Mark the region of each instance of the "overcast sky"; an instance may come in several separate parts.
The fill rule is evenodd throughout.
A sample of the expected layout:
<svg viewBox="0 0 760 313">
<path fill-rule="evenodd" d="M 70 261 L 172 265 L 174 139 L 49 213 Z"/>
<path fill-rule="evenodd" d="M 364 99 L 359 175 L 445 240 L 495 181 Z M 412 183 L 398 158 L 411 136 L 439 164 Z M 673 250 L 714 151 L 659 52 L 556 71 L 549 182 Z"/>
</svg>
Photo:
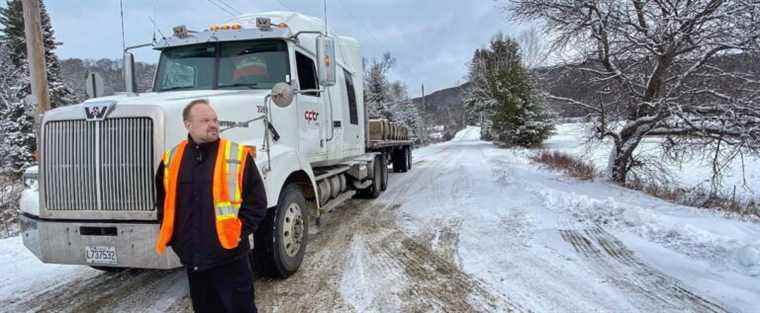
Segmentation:
<svg viewBox="0 0 760 313">
<path fill-rule="evenodd" d="M 398 60 L 391 74 L 393 79 L 403 80 L 408 86 L 412 97 L 420 95 L 420 84 L 425 83 L 426 93 L 462 83 L 466 70 L 465 65 L 476 48 L 483 47 L 490 37 L 498 31 L 516 35 L 527 26 L 512 23 L 497 5 L 504 1 L 484 0 L 456 1 L 445 0 L 327 0 L 329 26 L 340 34 L 355 37 L 361 42 L 363 55 L 370 58 L 379 56 L 386 51 L 391 52 Z M 53 22 L 57 40 L 63 43 L 56 52 L 60 58 L 120 58 L 122 44 L 119 5 L 119 0 L 82 1 L 60 0 L 44 0 Z M 124 0 L 124 14 L 127 46 L 150 42 L 153 35 L 153 18 L 157 28 L 167 36 L 175 25 L 186 25 L 191 29 L 200 30 L 229 19 L 231 15 L 213 4 L 219 0 L 191 0 L 179 1 L 157 0 Z M 258 1 L 222 0 L 242 13 L 278 10 L 290 10 L 321 18 L 323 9 L 321 1 L 309 0 L 264 0 Z M 156 63 L 159 56 L 148 48 L 136 51 L 137 60 Z"/>
</svg>

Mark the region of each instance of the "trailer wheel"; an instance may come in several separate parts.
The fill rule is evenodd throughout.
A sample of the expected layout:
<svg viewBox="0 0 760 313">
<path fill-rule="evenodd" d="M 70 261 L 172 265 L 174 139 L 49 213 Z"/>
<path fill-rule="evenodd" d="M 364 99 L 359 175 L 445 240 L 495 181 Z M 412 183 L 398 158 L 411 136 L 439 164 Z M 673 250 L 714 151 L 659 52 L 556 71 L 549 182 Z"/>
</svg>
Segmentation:
<svg viewBox="0 0 760 313">
<path fill-rule="evenodd" d="M 372 183 L 366 188 L 359 191 L 359 195 L 364 198 L 368 198 L 373 199 L 379 197 L 381 190 L 383 177 L 382 170 L 383 166 L 380 164 L 383 159 L 381 155 L 375 156 L 375 157 L 373 164 L 373 174 Z M 386 171 L 387 173 L 387 166 Z"/>
<path fill-rule="evenodd" d="M 407 172 L 408 168 L 408 151 L 405 147 L 403 148 L 393 150 L 393 166 L 394 172 Z"/>
<path fill-rule="evenodd" d="M 280 195 L 278 204 L 275 208 L 268 210 L 267 215 L 254 236 L 254 251 L 251 255 L 251 262 L 256 271 L 265 275 L 278 278 L 287 278 L 298 270 L 303 260 L 308 240 L 308 218 L 306 202 L 302 190 L 298 185 L 291 183 L 284 188 Z"/>
</svg>

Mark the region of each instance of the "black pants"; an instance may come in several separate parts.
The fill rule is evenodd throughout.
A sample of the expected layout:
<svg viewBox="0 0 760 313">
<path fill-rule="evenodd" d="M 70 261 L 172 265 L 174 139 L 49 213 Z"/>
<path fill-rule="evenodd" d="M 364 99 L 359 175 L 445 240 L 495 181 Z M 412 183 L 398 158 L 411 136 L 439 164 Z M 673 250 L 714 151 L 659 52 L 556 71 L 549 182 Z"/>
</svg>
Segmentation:
<svg viewBox="0 0 760 313">
<path fill-rule="evenodd" d="M 233 262 L 202 271 L 194 272 L 188 268 L 187 272 L 189 281 L 191 298 L 194 311 L 198 313 L 215 313 L 219 312 L 238 313 L 256 313 L 257 311 L 254 300 L 254 293 L 252 273 L 248 257 L 242 257 Z"/>
</svg>

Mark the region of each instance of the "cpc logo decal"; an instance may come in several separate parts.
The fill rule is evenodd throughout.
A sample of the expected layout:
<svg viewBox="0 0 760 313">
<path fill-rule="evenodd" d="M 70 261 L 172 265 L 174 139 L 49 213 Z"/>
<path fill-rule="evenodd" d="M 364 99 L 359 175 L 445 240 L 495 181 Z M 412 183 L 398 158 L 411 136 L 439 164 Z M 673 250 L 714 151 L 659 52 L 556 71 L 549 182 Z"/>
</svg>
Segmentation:
<svg viewBox="0 0 760 313">
<path fill-rule="evenodd" d="M 305 111 L 304 116 L 306 121 L 316 121 L 318 118 L 319 112 L 315 111 Z"/>
</svg>

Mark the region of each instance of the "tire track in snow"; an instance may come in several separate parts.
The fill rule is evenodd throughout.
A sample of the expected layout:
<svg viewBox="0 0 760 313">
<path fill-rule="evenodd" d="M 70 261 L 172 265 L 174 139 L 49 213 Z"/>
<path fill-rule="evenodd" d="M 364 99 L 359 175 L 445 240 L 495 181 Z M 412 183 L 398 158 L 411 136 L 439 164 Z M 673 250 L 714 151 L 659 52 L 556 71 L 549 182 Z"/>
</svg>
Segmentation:
<svg viewBox="0 0 760 313">
<path fill-rule="evenodd" d="M 177 275 L 172 275 L 177 271 L 162 271 L 131 269 L 115 274 L 105 273 L 86 280 L 78 280 L 58 286 L 45 292 L 28 297 L 29 301 L 18 303 L 17 311 L 54 312 L 107 312 L 116 305 L 132 296 L 135 291 L 146 294 L 161 292 L 155 287 L 164 282 L 177 280 Z"/>
<path fill-rule="evenodd" d="M 439 159 L 423 159 L 418 161 L 420 165 L 410 172 L 390 175 L 388 190 L 375 200 L 351 200 L 324 216 L 316 234 L 310 234 L 309 243 L 301 269 L 286 280 L 280 280 L 264 278 L 256 280 L 257 302 L 261 310 L 276 312 L 355 312 L 362 309 L 372 311 L 385 302 L 374 293 L 381 293 L 388 290 L 377 290 L 377 284 L 368 288 L 361 281 L 350 283 L 344 282 L 346 273 L 357 272 L 359 276 L 374 277 L 385 280 L 405 276 L 400 264 L 392 259 L 379 257 L 368 259 L 363 251 L 377 245 L 383 233 L 393 231 L 396 204 L 406 194 L 416 192 L 403 182 L 416 181 L 424 178 L 425 168 L 437 165 Z M 360 295 L 354 292 L 344 293 L 343 287 L 347 284 L 360 290 Z M 449 148 L 442 146 L 434 152 L 438 154 Z"/>
<path fill-rule="evenodd" d="M 491 290 L 482 282 L 465 273 L 455 264 L 432 251 L 426 246 L 416 241 L 400 230 L 395 230 L 381 240 L 380 245 L 370 248 L 374 253 L 382 255 L 382 259 L 394 260 L 400 263 L 408 278 L 406 294 L 410 296 L 406 300 L 412 303 L 411 311 L 431 311 L 442 310 L 448 312 L 492 312 L 499 309 L 509 312 L 528 312 L 512 303 L 501 294 Z"/>
<path fill-rule="evenodd" d="M 334 210 L 323 218 L 322 225 L 318 226 L 318 232 L 310 237 L 304 263 L 298 272 L 286 280 L 260 279 L 256 280 L 257 302 L 261 310 L 277 312 L 356 312 L 363 309 L 369 311 L 383 311 L 382 306 L 394 301 L 381 299 L 380 293 L 384 297 L 392 297 L 389 290 L 378 290 L 377 286 L 388 286 L 392 289 L 397 286 L 388 285 L 387 281 L 396 282 L 400 285 L 408 278 L 396 255 L 381 254 L 368 258 L 364 251 L 377 252 L 386 235 L 398 231 L 395 225 L 396 210 L 405 196 L 417 192 L 410 187 L 426 188 L 424 185 L 406 183 L 422 181 L 427 178 L 425 168 L 431 168 L 444 161 L 435 158 L 423 163 L 413 171 L 401 174 L 392 173 L 387 190 L 376 201 L 352 200 Z M 383 280 L 372 282 L 373 286 L 365 286 L 365 282 L 360 281 L 347 283 L 344 276 L 352 271 L 364 278 Z M 417 299 L 413 297 L 404 297 L 401 301 L 402 307 L 414 307 Z M 359 290 L 359 294 L 343 290 L 346 284 Z M 444 153 L 450 147 L 442 146 L 435 154 Z"/>
<path fill-rule="evenodd" d="M 696 308 L 703 312 L 727 312 L 722 307 L 684 288 L 680 282 L 651 267 L 648 266 L 636 257 L 632 251 L 625 247 L 623 243 L 605 230 L 599 227 L 596 227 L 585 231 L 590 235 L 595 238 L 608 254 L 623 264 L 636 268 L 647 274 L 652 276 L 662 283 L 655 285 L 665 292 L 671 291 L 682 300 L 688 301 Z"/>
<path fill-rule="evenodd" d="M 653 305 L 659 305 L 653 308 L 645 303 L 634 303 L 642 309 L 667 309 L 671 311 L 686 312 L 721 313 L 729 312 L 717 304 L 686 289 L 681 282 L 647 265 L 635 256 L 634 252 L 629 249 L 618 239 L 601 227 L 596 226 L 582 230 L 560 230 L 561 238 L 569 243 L 581 256 L 590 261 L 597 271 L 610 281 L 641 296 L 654 301 Z"/>
</svg>

